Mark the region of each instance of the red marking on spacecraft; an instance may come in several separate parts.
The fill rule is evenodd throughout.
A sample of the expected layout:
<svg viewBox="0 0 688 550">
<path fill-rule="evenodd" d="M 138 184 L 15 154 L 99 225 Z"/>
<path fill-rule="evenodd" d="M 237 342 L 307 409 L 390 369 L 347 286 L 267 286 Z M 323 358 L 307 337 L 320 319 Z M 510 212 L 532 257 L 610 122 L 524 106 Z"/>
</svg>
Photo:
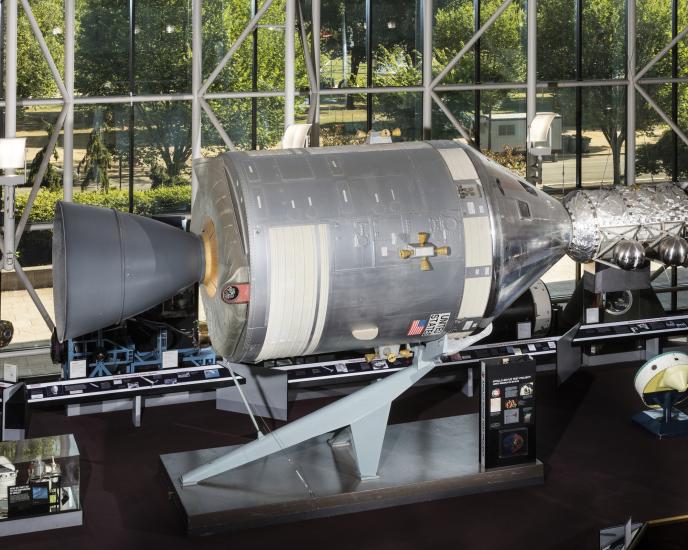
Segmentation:
<svg viewBox="0 0 688 550">
<path fill-rule="evenodd" d="M 228 284 L 223 287 L 221 297 L 224 302 L 230 304 L 239 304 L 248 303 L 250 300 L 250 283 L 234 283 L 232 284 Z"/>
</svg>

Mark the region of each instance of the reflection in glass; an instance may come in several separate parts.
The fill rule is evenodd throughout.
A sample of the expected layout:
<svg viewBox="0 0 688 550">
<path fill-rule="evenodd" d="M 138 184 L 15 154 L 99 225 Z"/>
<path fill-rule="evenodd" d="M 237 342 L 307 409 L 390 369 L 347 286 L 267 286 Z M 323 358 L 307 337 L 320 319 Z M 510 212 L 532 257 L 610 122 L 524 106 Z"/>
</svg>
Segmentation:
<svg viewBox="0 0 688 550">
<path fill-rule="evenodd" d="M 421 3 L 416 0 L 380 0 L 372 3 L 371 13 L 372 47 L 373 68 L 372 75 L 372 86 L 413 86 L 421 83 L 421 66 L 422 36 L 421 19 L 418 15 Z"/>
<path fill-rule="evenodd" d="M 548 89 L 538 94 L 537 103 L 537 113 L 555 113 L 555 118 L 552 123 L 549 136 L 553 154 L 543 158 L 542 170 L 544 190 L 552 194 L 562 196 L 575 187 L 576 177 L 576 144 L 575 91 L 572 87 L 567 89 Z"/>
<path fill-rule="evenodd" d="M 582 186 L 597 187 L 601 185 L 620 184 L 624 174 L 625 150 L 626 88 L 622 86 L 600 86 L 582 89 L 583 126 L 582 173 Z"/>
<path fill-rule="evenodd" d="M 362 86 L 366 86 L 366 73 L 367 69 L 366 56 L 367 52 L 365 10 L 365 0 L 321 0 L 321 48 L 320 79 L 322 88 L 338 88 Z"/>
<path fill-rule="evenodd" d="M 75 171 L 74 186 L 82 191 L 97 191 L 108 194 L 111 190 L 121 191 L 121 201 L 123 205 L 128 203 L 127 195 L 129 164 L 128 154 L 129 148 L 128 123 L 129 107 L 125 105 L 84 105 L 75 107 L 74 167 Z"/>
<path fill-rule="evenodd" d="M 538 0 L 537 35 L 537 61 L 538 79 L 547 81 L 575 79 L 576 75 L 575 12 L 576 0 Z"/>
<path fill-rule="evenodd" d="M 155 192 L 155 198 L 149 208 L 157 213 L 172 211 L 176 212 L 190 210 L 191 152 L 191 105 L 186 100 L 136 104 L 135 114 L 134 143 L 135 148 L 134 185 L 135 190 L 144 191 L 149 189 Z M 149 206 L 145 195 L 134 196 L 135 210 L 141 210 L 144 214 Z M 142 203 L 139 208 L 135 207 L 137 203 Z"/>
<path fill-rule="evenodd" d="M 606 2 L 584 1 L 583 5 L 582 22 L 582 36 L 583 49 L 582 53 L 583 71 L 582 75 L 583 79 L 603 79 L 624 78 L 626 71 L 626 50 L 625 37 L 626 31 L 625 2 Z"/>
<path fill-rule="evenodd" d="M 202 8 L 203 30 L 203 43 L 202 76 L 205 81 L 222 59 L 232 45 L 233 41 L 247 25 L 251 17 L 252 0 L 204 0 Z M 248 91 L 252 89 L 253 39 L 251 34 L 234 54 L 231 60 L 220 73 L 210 88 L 209 92 L 236 91 Z"/>
<path fill-rule="evenodd" d="M 636 182 L 651 182 L 671 180 L 673 171 L 674 133 L 671 129 L 638 93 L 637 98 L 636 123 Z M 668 116 L 671 112 L 671 83 L 662 85 L 644 85 L 644 90 Z"/>
<path fill-rule="evenodd" d="M 418 93 L 382 93 L 373 95 L 373 122 L 372 129 L 377 131 L 388 130 L 393 134 L 393 141 L 411 141 L 421 139 L 422 131 L 422 95 Z"/>
<path fill-rule="evenodd" d="M 671 41 L 672 36 L 671 32 L 672 6 L 672 1 L 662 1 L 658 2 L 636 2 L 636 21 L 637 49 L 636 53 L 638 70 L 643 67 Z M 672 54 L 668 53 L 661 59 L 646 73 L 646 77 L 671 77 Z"/>
<path fill-rule="evenodd" d="M 433 46 L 434 63 L 433 72 L 435 76 L 448 64 L 474 32 L 474 0 L 436 0 L 433 5 L 434 13 Z M 475 56 L 472 48 L 461 59 L 442 81 L 446 84 L 475 82 L 474 62 Z"/>
<path fill-rule="evenodd" d="M 356 137 L 358 131 L 365 132 L 366 128 L 366 102 L 365 95 L 352 93 L 345 95 L 322 95 L 320 101 L 321 145 L 328 146 L 363 143 L 364 138 Z"/>
<path fill-rule="evenodd" d="M 481 82 L 518 82 L 525 81 L 527 62 L 526 0 L 514 0 L 511 4 L 485 33 L 481 39 Z M 503 2 L 499 0 L 483 0 L 481 4 L 481 24 L 484 24 Z"/>
<path fill-rule="evenodd" d="M 521 90 L 503 90 L 489 91 L 485 90 L 481 92 L 480 146 L 483 151 L 488 151 L 493 153 L 502 154 L 512 151 L 524 152 L 526 144 L 526 124 L 525 120 L 526 108 L 525 92 Z"/>
<path fill-rule="evenodd" d="M 136 0 L 135 11 L 135 76 L 137 93 L 182 93 L 191 89 L 191 0 L 167 0 L 163 3 L 158 0 Z"/>
<path fill-rule="evenodd" d="M 27 17 L 20 4 L 18 11 L 18 19 L 17 32 L 18 37 L 17 60 L 17 92 L 19 98 L 50 98 L 61 97 L 48 65 L 33 34 Z M 64 61 L 64 5 L 63 0 L 32 0 L 29 4 L 60 75 L 64 79 L 63 69 Z M 3 21 L 3 32 L 5 21 Z"/>
<path fill-rule="evenodd" d="M 75 39 L 75 90 L 77 94 L 99 96 L 128 94 L 130 89 L 128 72 L 129 54 L 129 11 L 127 2 L 114 2 L 110 0 L 77 0 L 76 6 Z"/>
<path fill-rule="evenodd" d="M 475 120 L 474 116 L 475 102 L 474 92 L 470 91 L 464 92 L 449 92 L 438 94 L 445 105 L 462 126 L 471 136 L 475 136 Z M 432 121 L 432 135 L 433 139 L 455 139 L 462 136 L 449 120 L 442 110 L 433 102 Z"/>
</svg>

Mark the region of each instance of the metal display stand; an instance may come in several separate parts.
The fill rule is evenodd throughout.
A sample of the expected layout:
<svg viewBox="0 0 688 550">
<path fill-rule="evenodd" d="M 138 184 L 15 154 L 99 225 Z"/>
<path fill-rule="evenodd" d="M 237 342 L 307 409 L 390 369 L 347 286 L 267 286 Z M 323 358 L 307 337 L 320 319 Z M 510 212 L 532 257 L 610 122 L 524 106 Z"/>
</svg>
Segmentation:
<svg viewBox="0 0 688 550">
<path fill-rule="evenodd" d="M 481 473 L 478 466 L 478 415 L 471 415 L 387 426 L 391 401 L 442 363 L 441 356 L 456 354 L 490 333 L 491 325 L 479 334 L 462 340 L 440 339 L 414 351 L 413 364 L 278 429 L 244 445 L 164 455 L 160 458 L 173 486 L 175 498 L 182 508 L 190 534 L 204 534 L 247 527 L 350 512 L 542 482 L 543 472 L 542 463 L 536 463 Z"/>
<path fill-rule="evenodd" d="M 195 536 L 363 511 L 478 493 L 536 485 L 544 482 L 544 468 L 541 462 L 479 472 L 478 414 L 459 416 L 387 426 L 377 477 L 361 481 L 350 442 L 325 434 L 293 447 L 214 477 L 211 482 L 184 487 L 179 480 L 182 474 L 213 459 L 241 450 L 242 446 L 236 446 L 162 455 L 161 461 L 173 489 L 172 495 L 181 512 L 188 534 Z"/>
<path fill-rule="evenodd" d="M 73 434 L 60 435 L 0 443 L 0 455 L 5 466 L 14 472 L 14 480 L 7 482 L 4 495 L 0 495 L 0 537 L 82 525 L 83 521 L 83 511 L 80 490 L 80 453 Z"/>
</svg>

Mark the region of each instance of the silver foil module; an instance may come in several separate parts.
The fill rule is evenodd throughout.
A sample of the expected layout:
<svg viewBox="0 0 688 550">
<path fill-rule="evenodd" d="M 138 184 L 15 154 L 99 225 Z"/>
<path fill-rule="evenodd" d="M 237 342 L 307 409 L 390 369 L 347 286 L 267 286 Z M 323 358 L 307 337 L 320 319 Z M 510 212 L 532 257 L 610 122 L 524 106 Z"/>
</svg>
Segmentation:
<svg viewBox="0 0 688 550">
<path fill-rule="evenodd" d="M 564 200 L 564 205 L 571 217 L 573 230 L 570 247 L 568 253 L 575 261 L 584 262 L 596 260 L 613 260 L 616 245 L 626 240 L 640 242 L 647 249 L 655 249 L 662 240 L 668 236 L 683 237 L 685 223 L 688 219 L 688 196 L 676 185 L 671 182 L 654 185 L 645 185 L 641 187 L 617 187 L 608 189 L 590 190 L 581 189 L 569 193 Z"/>
</svg>

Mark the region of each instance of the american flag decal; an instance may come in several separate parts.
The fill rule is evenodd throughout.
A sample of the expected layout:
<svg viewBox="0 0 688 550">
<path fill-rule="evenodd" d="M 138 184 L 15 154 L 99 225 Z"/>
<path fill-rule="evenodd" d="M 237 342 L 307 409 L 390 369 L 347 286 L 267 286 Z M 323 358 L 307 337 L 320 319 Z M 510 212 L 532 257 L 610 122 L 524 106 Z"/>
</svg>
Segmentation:
<svg viewBox="0 0 688 550">
<path fill-rule="evenodd" d="M 415 336 L 419 335 L 423 333 L 427 324 L 427 320 L 414 320 L 411 325 L 407 333 L 408 336 Z"/>
</svg>

